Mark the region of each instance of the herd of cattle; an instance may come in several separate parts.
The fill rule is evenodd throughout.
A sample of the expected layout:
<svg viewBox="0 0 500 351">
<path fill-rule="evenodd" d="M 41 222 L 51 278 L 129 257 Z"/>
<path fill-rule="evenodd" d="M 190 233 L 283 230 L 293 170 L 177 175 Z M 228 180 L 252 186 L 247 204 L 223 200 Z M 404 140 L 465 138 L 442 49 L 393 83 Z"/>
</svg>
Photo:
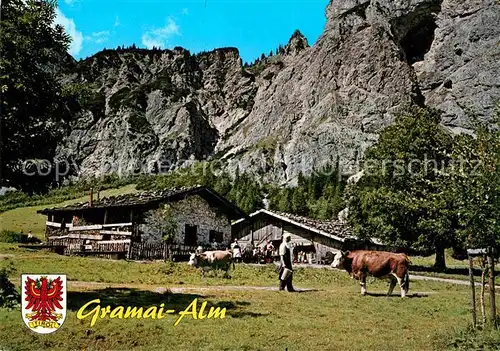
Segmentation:
<svg viewBox="0 0 500 351">
<path fill-rule="evenodd" d="M 388 295 L 392 294 L 393 290 L 397 283 L 401 290 L 401 297 L 405 297 L 409 289 L 409 267 L 411 262 L 407 255 L 404 254 L 379 251 L 358 250 L 349 252 L 337 252 L 331 265 L 332 268 L 343 269 L 349 273 L 352 279 L 356 279 L 360 281 L 362 295 L 366 295 L 366 278 L 370 276 L 383 279 L 389 279 L 390 283 Z M 209 270 L 224 270 L 227 276 L 232 265 L 235 270 L 235 266 L 232 251 L 209 251 L 192 253 L 188 264 L 197 268 L 202 268 L 203 277 Z"/>
</svg>

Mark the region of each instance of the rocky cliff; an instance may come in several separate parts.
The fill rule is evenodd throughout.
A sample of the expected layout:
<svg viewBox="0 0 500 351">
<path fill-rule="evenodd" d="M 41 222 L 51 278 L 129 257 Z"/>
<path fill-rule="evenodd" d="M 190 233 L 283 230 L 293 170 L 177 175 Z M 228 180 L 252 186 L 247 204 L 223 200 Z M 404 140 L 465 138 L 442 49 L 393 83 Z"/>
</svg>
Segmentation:
<svg viewBox="0 0 500 351">
<path fill-rule="evenodd" d="M 225 159 L 231 172 L 237 168 L 257 174 L 266 181 L 293 183 L 299 172 L 307 173 L 337 159 L 348 170 L 377 139 L 377 134 L 404 107 L 411 104 L 432 106 L 443 110 L 443 124 L 455 131 L 466 130 L 472 113 L 486 120 L 492 116 L 495 105 L 500 99 L 500 4 L 495 0 L 339 0 L 330 2 L 326 10 L 327 22 L 322 35 L 312 47 L 298 30 L 279 54 L 265 59 L 249 67 L 243 67 L 237 48 L 226 48 L 194 55 L 181 48 L 161 51 L 139 50 L 106 50 L 78 63 L 64 79 L 68 82 L 91 82 L 102 99 L 101 108 L 80 112 L 75 118 L 71 133 L 61 144 L 58 151 L 59 157 L 72 159 L 78 164 L 82 176 L 113 172 L 160 171 L 194 160 Z"/>
</svg>

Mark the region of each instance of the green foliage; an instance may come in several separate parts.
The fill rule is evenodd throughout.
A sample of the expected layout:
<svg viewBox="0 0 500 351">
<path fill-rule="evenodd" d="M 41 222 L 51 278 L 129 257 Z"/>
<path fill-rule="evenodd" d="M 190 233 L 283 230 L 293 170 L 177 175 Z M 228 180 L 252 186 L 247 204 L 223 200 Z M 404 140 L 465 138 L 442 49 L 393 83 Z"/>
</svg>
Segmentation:
<svg viewBox="0 0 500 351">
<path fill-rule="evenodd" d="M 227 195 L 230 200 L 234 202 L 242 209 L 246 212 L 249 213 L 253 212 L 263 207 L 262 201 L 263 197 L 263 189 L 252 177 L 245 173 L 240 175 L 238 171 L 233 182 L 233 186 L 230 191 Z"/>
<path fill-rule="evenodd" d="M 16 289 L 14 285 L 8 278 L 9 275 L 12 274 L 13 268 L 8 269 L 4 267 L 0 271 L 0 307 L 7 308 L 11 309 L 20 307 L 20 295 Z"/>
<path fill-rule="evenodd" d="M 470 327 L 454 334 L 451 340 L 443 340 L 442 343 L 441 349 L 445 349 L 462 350 L 466 351 L 471 350 L 497 350 L 500 343 L 500 330 L 492 328 L 480 329 L 473 329 Z"/>
<path fill-rule="evenodd" d="M 104 93 L 97 91 L 96 87 L 92 84 L 84 83 L 71 83 L 66 85 L 62 89 L 62 94 L 67 100 L 68 107 L 73 111 L 77 111 L 82 109 L 91 111 L 96 119 L 99 117 L 104 115 L 105 111 L 105 97 Z"/>
<path fill-rule="evenodd" d="M 453 224 L 456 220 L 453 210 L 453 198 L 442 189 L 446 180 L 442 172 L 450 163 L 450 155 L 452 147 L 452 136 L 440 127 L 440 113 L 430 109 L 416 108 L 398 117 L 393 125 L 389 126 L 381 133 L 379 142 L 366 152 L 366 160 L 364 166 L 365 174 L 358 185 L 349 191 L 350 220 L 357 235 L 362 237 L 375 236 L 387 242 L 395 248 L 435 249 L 437 254 L 436 265 L 444 269 L 444 249 L 454 244 Z"/>
<path fill-rule="evenodd" d="M 299 174 L 298 185 L 294 188 L 287 188 L 281 189 L 277 188 L 273 188 L 270 193 L 270 208 L 277 211 L 286 212 L 323 220 L 336 219 L 338 213 L 345 208 L 345 202 L 342 197 L 345 186 L 345 179 L 339 176 L 338 162 L 336 165 L 329 164 L 308 177 Z"/>
<path fill-rule="evenodd" d="M 0 242 L 7 243 L 27 243 L 28 241 L 28 235 L 26 234 L 11 231 L 3 230 L 1 231 L 0 232 Z"/>
<path fill-rule="evenodd" d="M 178 230 L 178 223 L 174 215 L 170 206 L 168 205 L 163 207 L 155 210 L 149 211 L 146 216 L 145 221 L 145 225 L 146 225 L 143 236 L 146 242 L 154 242 L 169 241 L 174 237 Z"/>
<path fill-rule="evenodd" d="M 359 183 L 348 191 L 351 223 L 359 236 L 377 236 L 396 248 L 411 248 L 425 251 L 431 249 L 436 251 L 436 268 L 444 268 L 444 248 L 466 246 L 471 247 L 497 246 L 500 239 L 500 226 L 498 222 L 500 215 L 500 133 L 493 123 L 489 126 L 483 123 L 474 123 L 475 137 L 465 134 L 453 137 L 442 129 L 437 111 L 418 109 L 397 119 L 395 123 L 383 131 L 377 144 L 366 152 L 365 174 Z"/>
<path fill-rule="evenodd" d="M 23 173 L 23 161 L 31 159 L 53 159 L 57 143 L 63 133 L 71 116 L 57 78 L 57 72 L 68 58 L 67 54 L 70 38 L 59 24 L 54 27 L 55 11 L 58 2 L 51 0 L 37 1 L 10 0 L 2 2 L 2 29 L 0 33 L 0 69 L 3 73 L 0 77 L 2 122 L 2 180 L 8 185 L 28 190 L 44 189 L 52 180 L 50 176 L 28 176 Z"/>
<path fill-rule="evenodd" d="M 197 162 L 188 168 L 154 176 L 142 176 L 137 183 L 137 189 L 147 190 L 189 187 L 198 185 L 210 187 L 230 200 L 247 213 L 251 213 L 263 207 L 262 201 L 267 192 L 271 210 L 275 210 L 324 219 L 335 217 L 337 213 L 345 207 L 341 194 L 345 184 L 337 179 L 338 175 L 335 167 L 329 166 L 317 174 L 307 178 L 301 176 L 302 180 L 297 188 L 281 188 L 270 185 L 263 185 L 250 175 L 245 173 L 241 174 L 237 171 L 233 178 L 226 172 L 222 171 L 223 165 L 216 162 Z"/>
<path fill-rule="evenodd" d="M 455 137 L 452 157 L 454 162 L 453 167 L 448 173 L 448 194 L 456 200 L 457 211 L 459 220 L 457 233 L 468 247 L 483 247 L 490 246 L 497 247 L 500 242 L 500 130 L 498 129 L 500 120 L 500 107 L 490 127 L 482 122 L 475 122 L 475 137 L 466 134 Z"/>
<path fill-rule="evenodd" d="M 109 106 L 114 110 L 119 110 L 124 101 L 127 101 L 127 98 L 131 91 L 132 90 L 128 87 L 123 87 L 110 97 L 109 102 Z"/>
<path fill-rule="evenodd" d="M 88 194 L 91 187 L 102 190 L 118 188 L 125 185 L 132 184 L 138 179 L 134 176 L 128 177 L 120 177 L 115 174 L 110 174 L 99 178 L 92 178 L 84 179 L 69 185 L 58 188 L 51 188 L 48 192 L 39 194 L 29 195 L 20 191 L 10 192 L 0 197 L 0 213 L 13 209 L 21 207 L 43 205 L 58 203 L 84 196 Z"/>
<path fill-rule="evenodd" d="M 129 118 L 128 121 L 129 124 L 132 132 L 141 133 L 146 133 L 150 131 L 151 130 L 151 126 L 144 115 L 140 113 L 132 113 Z"/>
</svg>

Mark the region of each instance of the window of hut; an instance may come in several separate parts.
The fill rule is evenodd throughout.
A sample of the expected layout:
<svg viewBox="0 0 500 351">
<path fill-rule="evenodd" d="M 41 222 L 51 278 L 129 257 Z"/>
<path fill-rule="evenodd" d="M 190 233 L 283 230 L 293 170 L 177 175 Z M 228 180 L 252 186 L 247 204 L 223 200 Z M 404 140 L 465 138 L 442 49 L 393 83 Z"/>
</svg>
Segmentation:
<svg viewBox="0 0 500 351">
<path fill-rule="evenodd" d="M 223 233 L 218 231 L 212 230 L 210 230 L 209 235 L 209 241 L 212 242 L 213 242 L 214 239 L 217 243 L 222 243 L 223 241 Z"/>
</svg>

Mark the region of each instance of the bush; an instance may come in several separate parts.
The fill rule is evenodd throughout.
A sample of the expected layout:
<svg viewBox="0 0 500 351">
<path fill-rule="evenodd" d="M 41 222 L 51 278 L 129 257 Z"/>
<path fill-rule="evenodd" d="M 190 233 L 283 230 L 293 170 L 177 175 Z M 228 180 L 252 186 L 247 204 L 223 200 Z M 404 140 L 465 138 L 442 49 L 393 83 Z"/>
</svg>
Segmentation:
<svg viewBox="0 0 500 351">
<path fill-rule="evenodd" d="M 459 332 L 453 336 L 451 340 L 447 342 L 447 345 L 440 345 L 447 349 L 464 350 L 498 350 L 498 346 L 500 343 L 500 331 L 490 327 L 486 327 L 484 330 L 468 328 Z"/>
<path fill-rule="evenodd" d="M 4 267 L 0 272 L 0 307 L 7 308 L 15 308 L 20 306 L 20 296 L 13 283 L 9 281 L 8 276 L 8 270 Z"/>
<path fill-rule="evenodd" d="M 29 239 L 27 234 L 25 234 L 12 231 L 4 230 L 0 232 L 0 242 L 9 243 L 40 243 L 41 241 L 37 238 L 34 237 Z"/>
</svg>

